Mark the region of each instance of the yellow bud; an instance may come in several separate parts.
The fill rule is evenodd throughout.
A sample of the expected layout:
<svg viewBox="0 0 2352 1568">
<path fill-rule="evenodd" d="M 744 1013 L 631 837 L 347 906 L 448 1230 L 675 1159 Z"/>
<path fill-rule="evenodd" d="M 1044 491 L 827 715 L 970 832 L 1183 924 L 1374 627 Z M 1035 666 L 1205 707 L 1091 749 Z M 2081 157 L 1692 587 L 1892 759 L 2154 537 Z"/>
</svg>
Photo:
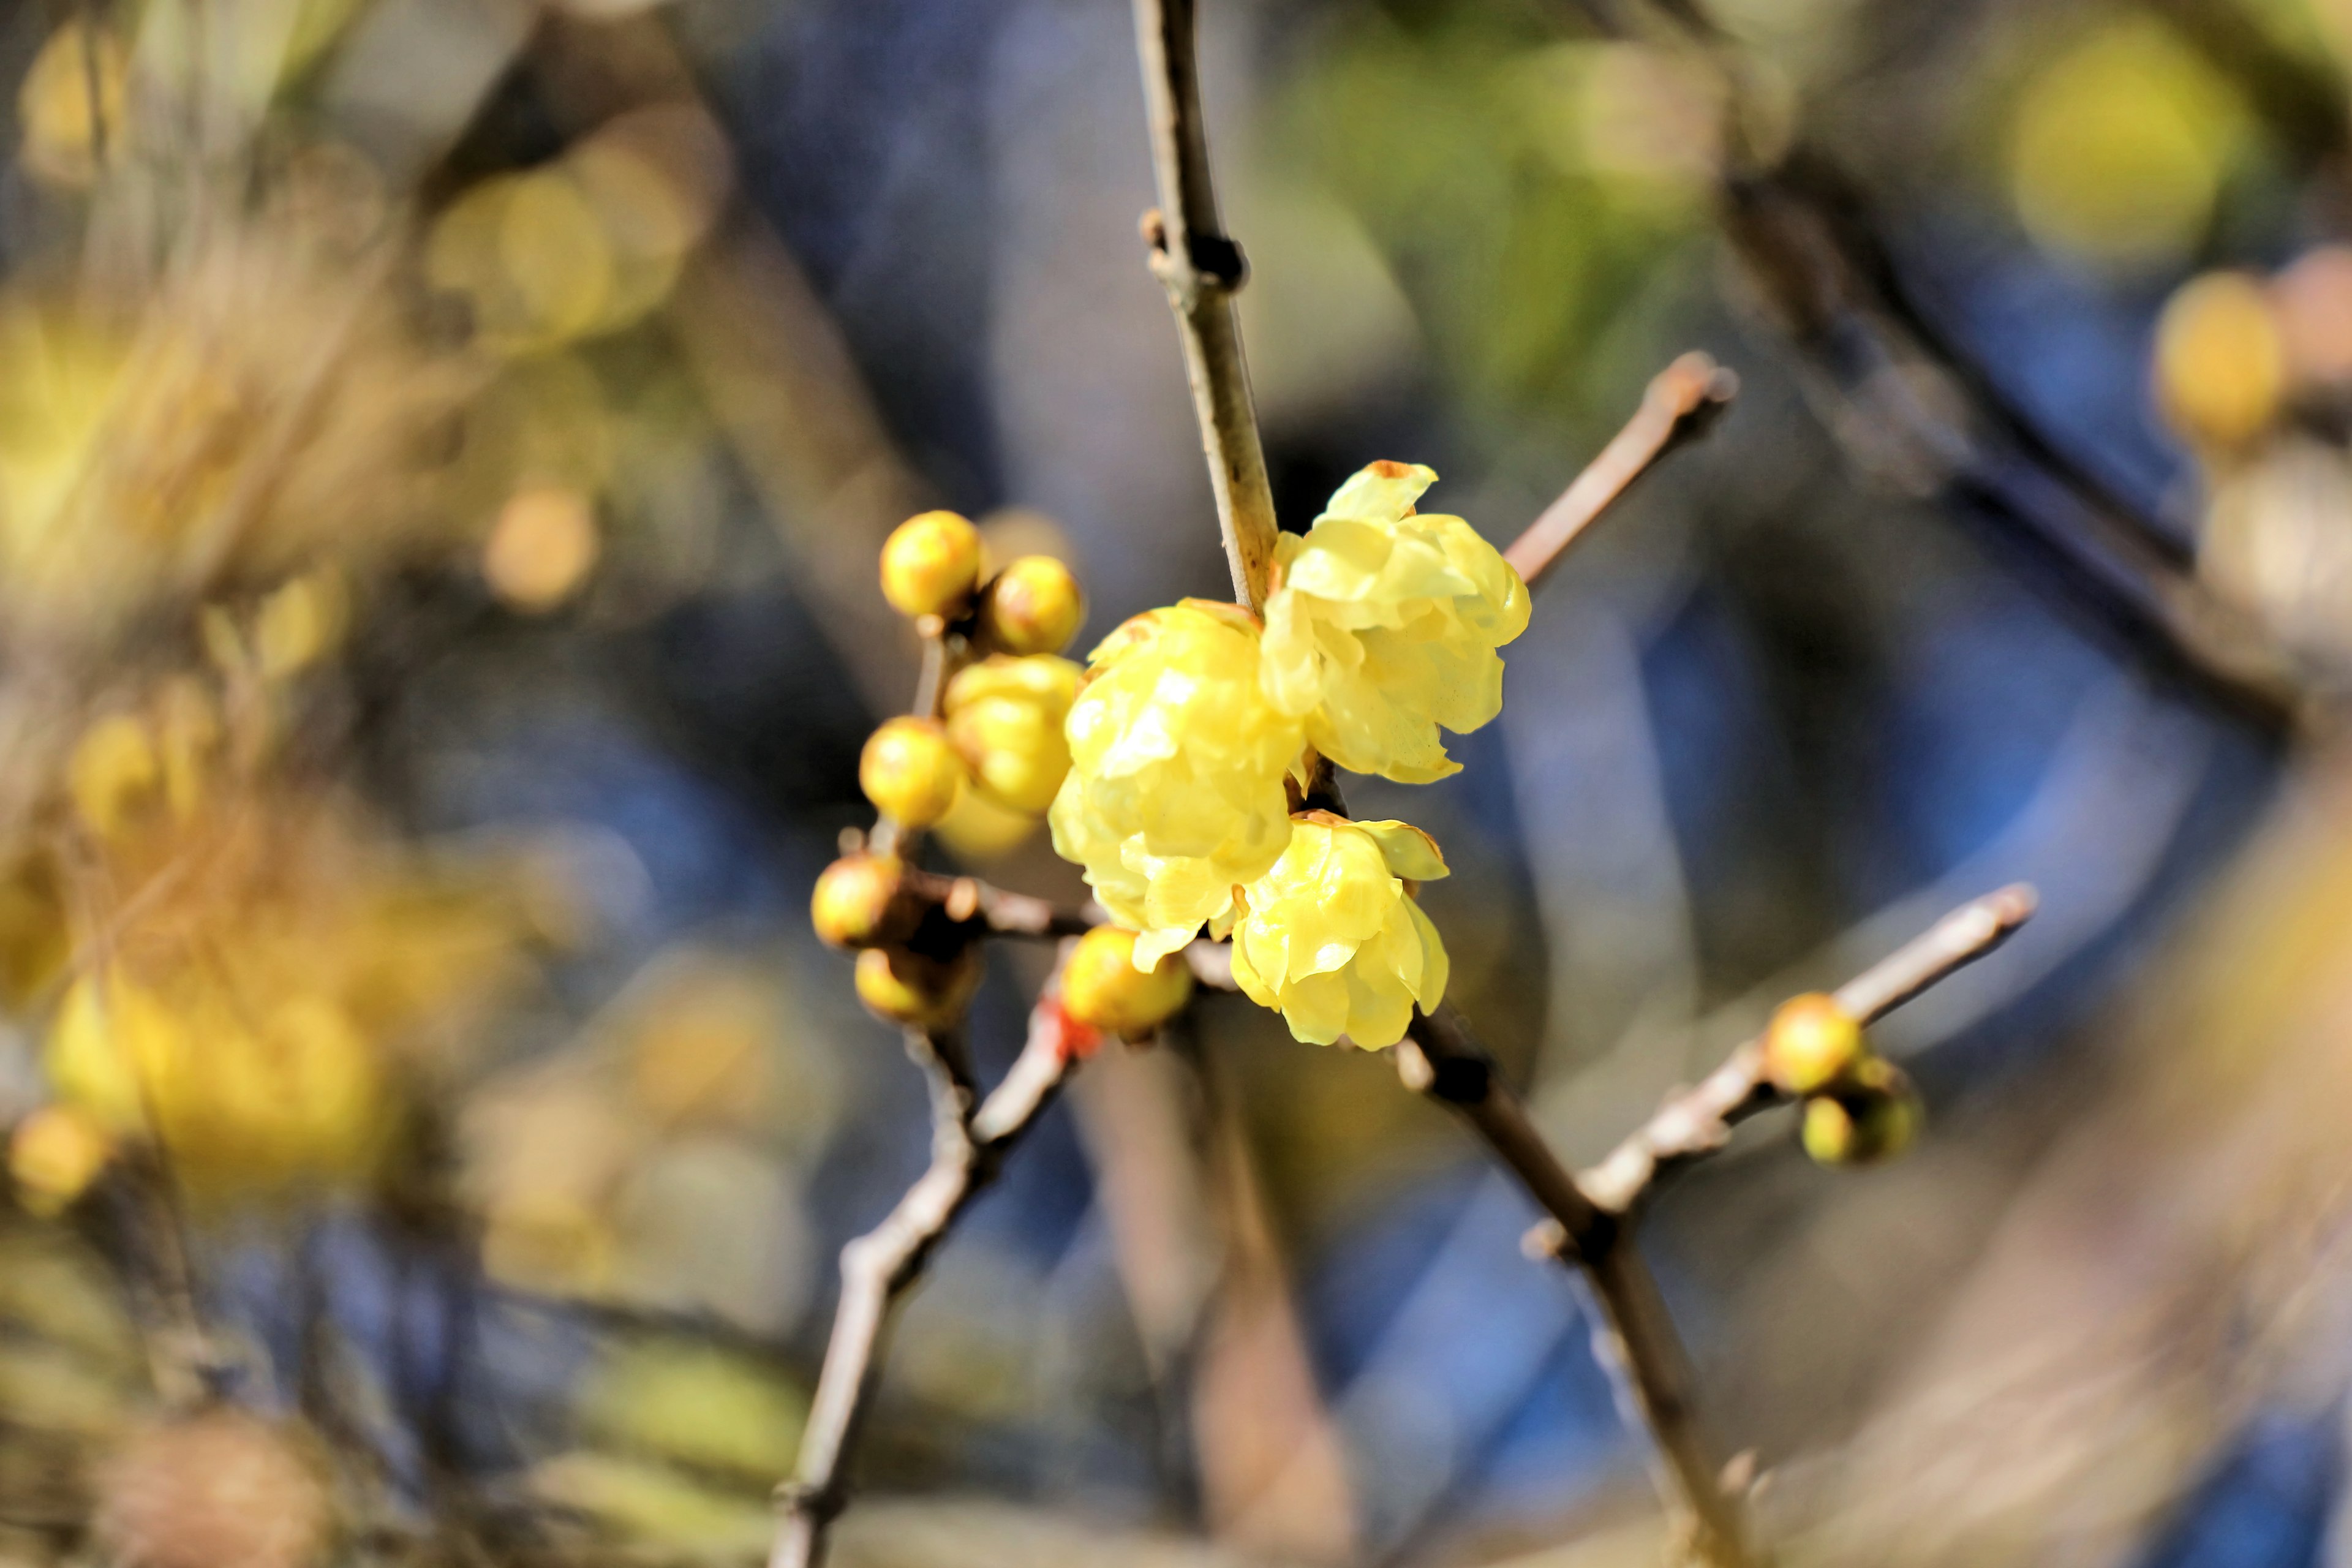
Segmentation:
<svg viewBox="0 0 2352 1568">
<path fill-rule="evenodd" d="M 2206 275 L 2184 286 L 2165 307 L 2157 328 L 2155 374 L 2159 400 L 2169 423 L 2190 440 L 2224 447 L 2242 446 L 2261 435 L 2272 423 L 2284 394 L 2286 351 L 2276 318 L 2262 285 L 2245 274 L 2223 272 Z"/>
<path fill-rule="evenodd" d="M 1901 1070 L 1882 1060 L 1870 1058 L 1857 1070 L 1855 1086 L 1810 1099 L 1805 1105 L 1801 1138 L 1806 1152 L 1818 1163 L 1830 1165 L 1869 1163 L 1902 1153 L 1915 1137 L 1923 1114 L 1916 1089 Z"/>
<path fill-rule="evenodd" d="M 1192 976 L 1179 954 L 1170 953 L 1147 971 L 1139 969 L 1135 958 L 1136 933 L 1115 926 L 1097 927 L 1079 939 L 1063 973 L 1062 1005 L 1072 1019 L 1103 1032 L 1130 1037 L 1145 1033 L 1171 1017 L 1185 1005 L 1192 990 Z"/>
<path fill-rule="evenodd" d="M 1771 1079 L 1782 1091 L 1797 1097 L 1817 1093 L 1848 1079 L 1865 1058 L 1866 1047 L 1859 1022 L 1827 994 L 1813 993 L 1790 999 L 1774 1013 L 1764 1037 L 1765 1068 Z"/>
<path fill-rule="evenodd" d="M 966 947 L 954 959 L 943 962 L 898 948 L 869 948 L 859 954 L 854 977 L 859 999 L 884 1019 L 923 1028 L 940 1028 L 953 1023 L 961 1014 L 982 977 L 978 950 Z"/>
<path fill-rule="evenodd" d="M 1066 734 L 1066 715 L 1080 686 L 1081 671 L 1073 662 L 1050 655 L 1021 657 L 996 655 L 963 669 L 949 686 L 945 698 L 948 734 L 980 792 L 1018 811 L 1040 815 L 1051 805 L 1070 765 L 1070 754 Z"/>
<path fill-rule="evenodd" d="M 885 542 L 881 555 L 880 577 L 884 596 L 894 608 L 909 616 L 937 615 L 951 618 L 961 610 L 979 584 L 983 554 L 980 532 L 968 520 L 952 511 L 934 510 L 917 515 L 898 527 Z"/>
<path fill-rule="evenodd" d="M 886 721 L 869 739 L 861 754 L 858 778 L 865 794 L 880 812 L 905 826 L 922 829 L 940 819 L 953 805 L 964 780 L 964 768 L 940 724 L 926 719 L 901 717 Z"/>
<path fill-rule="evenodd" d="M 1086 617 L 1086 599 L 1075 577 L 1063 563 L 1050 556 L 1030 555 L 1015 560 L 989 584 L 980 605 L 979 618 L 982 636 L 994 647 L 1013 654 L 1057 654 L 1069 644 Z"/>
<path fill-rule="evenodd" d="M 909 934 L 912 911 L 900 898 L 904 866 L 896 857 L 859 853 L 837 858 L 818 879 L 811 901 L 812 922 L 820 938 L 831 946 L 864 948 Z"/>
<path fill-rule="evenodd" d="M 57 1214 L 78 1199 L 106 1165 L 113 1152 L 112 1140 L 94 1118 L 70 1105 L 53 1105 L 36 1110 L 17 1126 L 9 1142 L 8 1167 L 23 1205 L 43 1216 Z"/>
</svg>

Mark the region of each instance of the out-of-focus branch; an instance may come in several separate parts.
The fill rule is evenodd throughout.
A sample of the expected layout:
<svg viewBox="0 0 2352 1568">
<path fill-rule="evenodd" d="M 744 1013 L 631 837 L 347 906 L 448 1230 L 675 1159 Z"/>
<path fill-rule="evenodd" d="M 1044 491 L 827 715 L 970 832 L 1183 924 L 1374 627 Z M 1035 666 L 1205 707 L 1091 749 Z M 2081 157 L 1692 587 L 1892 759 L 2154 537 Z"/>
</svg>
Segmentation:
<svg viewBox="0 0 2352 1568">
<path fill-rule="evenodd" d="M 1505 558 L 1532 589 L 1570 547 L 1643 476 L 1677 447 L 1706 434 L 1738 393 L 1738 377 L 1703 353 L 1683 354 L 1650 382 L 1639 409 L 1624 427 L 1505 552 Z"/>
<path fill-rule="evenodd" d="M 1209 164 L 1198 78 L 1193 0 L 1135 0 L 1135 18 L 1160 205 L 1142 220 L 1153 272 L 1165 289 L 1177 321 L 1235 595 L 1254 610 L 1262 609 L 1278 532 L 1233 298 L 1246 278 L 1241 248 L 1221 230 Z"/>
<path fill-rule="evenodd" d="M 930 1084 L 933 1153 L 929 1165 L 878 1226 L 845 1246 L 841 1258 L 842 1292 L 793 1479 L 778 1490 L 781 1521 L 770 1568 L 816 1568 L 824 1562 L 829 1526 L 848 1500 L 847 1462 L 875 1391 L 890 1318 L 922 1274 L 936 1247 L 974 1196 L 992 1180 L 1005 1154 L 1053 1100 L 1078 1058 L 1056 999 L 1058 971 L 1033 1013 L 1025 1047 L 996 1089 L 978 1103 L 959 1041 L 910 1031 L 908 1047 Z"/>
<path fill-rule="evenodd" d="M 1580 1174 L 1577 1184 L 1592 1205 L 1606 1215 L 1622 1215 L 1633 1212 L 1666 1173 L 1723 1147 L 1736 1123 L 1784 1100 L 1765 1074 L 1761 1036 L 1746 1041 L 1700 1083 L 1671 1095 L 1654 1116 L 1600 1163 Z M 1978 900 L 1948 915 L 1925 933 L 1842 986 L 1833 995 L 1845 1011 L 1867 1025 L 1999 946 L 2032 914 L 2036 901 L 2032 888 L 2019 883 Z"/>
<path fill-rule="evenodd" d="M 1647 6 L 1722 75 L 1727 92 L 1727 163 L 1721 188 L 1725 231 L 1766 308 L 1840 408 L 1830 425 L 1874 467 L 1896 468 L 1908 487 L 1953 507 L 2027 557 L 2035 569 L 2146 664 L 2270 729 L 2291 729 L 2303 721 L 2306 703 L 2301 670 L 2261 626 L 2213 595 L 2197 577 L 2187 546 L 2063 449 L 1919 303 L 1857 187 L 1819 150 L 1801 146 L 1771 160 L 1758 157 L 1746 128 L 1759 119 L 1744 59 L 1700 0 L 1647 0 Z M 1603 32 L 1632 37 L 1638 32 L 1614 5 L 1587 8 Z M 1937 382 L 1939 395 L 1922 395 L 1922 380 Z"/>
</svg>

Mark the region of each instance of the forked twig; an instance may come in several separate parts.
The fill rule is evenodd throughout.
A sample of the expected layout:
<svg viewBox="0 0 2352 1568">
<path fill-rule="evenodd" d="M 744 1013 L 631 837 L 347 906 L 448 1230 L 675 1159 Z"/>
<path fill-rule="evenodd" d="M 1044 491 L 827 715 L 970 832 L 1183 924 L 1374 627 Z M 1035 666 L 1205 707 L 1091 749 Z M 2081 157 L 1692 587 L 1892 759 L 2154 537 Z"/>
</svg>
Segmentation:
<svg viewBox="0 0 2352 1568">
<path fill-rule="evenodd" d="M 1631 1214 L 1667 1172 L 1721 1148 L 1735 1124 L 1785 1100 L 1765 1076 L 1762 1036 L 1739 1045 L 1706 1079 L 1669 1097 L 1655 1114 L 1605 1158 L 1579 1175 L 1578 1184 L 1595 1206 L 1608 1215 Z M 2019 883 L 1983 897 L 1948 914 L 1927 932 L 1843 985 L 1833 994 L 1843 1010 L 1867 1025 L 2003 943 L 2032 914 L 2036 900 L 2032 888 Z"/>
<path fill-rule="evenodd" d="M 1503 553 L 1531 590 L 1582 535 L 1668 453 L 1705 434 L 1738 394 L 1738 376 L 1700 352 L 1681 356 L 1650 381 L 1639 409 L 1629 422 Z"/>
<path fill-rule="evenodd" d="M 992 1181 L 1005 1155 L 1053 1100 L 1082 1054 L 1056 1000 L 1058 970 L 1033 1012 L 1024 1048 L 994 1090 L 978 1101 L 959 1042 L 910 1030 L 908 1048 L 926 1074 L 931 1098 L 932 1154 L 930 1164 L 878 1226 L 845 1245 L 841 1255 L 841 1296 L 793 1479 L 778 1490 L 781 1518 L 770 1568 L 818 1568 L 824 1559 L 829 1526 L 848 1500 L 847 1458 L 872 1400 L 890 1319 L 922 1273 L 933 1251 L 974 1197 Z"/>
<path fill-rule="evenodd" d="M 1596 1352 L 1611 1373 L 1626 1415 L 1652 1432 L 1668 1491 L 1687 1515 L 1692 1552 L 1708 1563 L 1740 1564 L 1756 1562 L 1743 1495 L 1722 1481 L 1723 1458 L 1713 1449 L 1695 1410 L 1687 1357 L 1630 1234 L 1636 1206 L 1664 1172 L 1723 1146 L 1732 1123 L 1780 1100 L 1764 1076 L 1761 1040 L 1748 1041 L 1702 1083 L 1675 1096 L 1605 1161 L 1581 1176 L 1572 1175 L 1551 1151 L 1517 1095 L 1501 1082 L 1492 1059 L 1449 1005 L 1417 1019 L 1408 1040 L 1395 1050 L 1400 1075 L 1408 1086 L 1456 1110 L 1511 1171 L 1549 1217 L 1530 1235 L 1530 1252 L 1550 1254 L 1583 1273 L 1597 1304 Z M 1970 903 L 1839 990 L 1839 1004 L 1865 1023 L 1880 1016 L 1996 947 L 2031 915 L 2032 891 L 2020 884 Z"/>
</svg>

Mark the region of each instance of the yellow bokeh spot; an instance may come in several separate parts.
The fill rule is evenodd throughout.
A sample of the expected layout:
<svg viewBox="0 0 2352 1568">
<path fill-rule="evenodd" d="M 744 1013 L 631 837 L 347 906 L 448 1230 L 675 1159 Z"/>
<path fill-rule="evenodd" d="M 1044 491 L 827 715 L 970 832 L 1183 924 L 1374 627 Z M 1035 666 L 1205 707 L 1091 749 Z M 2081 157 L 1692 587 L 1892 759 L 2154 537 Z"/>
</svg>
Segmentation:
<svg viewBox="0 0 2352 1568">
<path fill-rule="evenodd" d="M 2261 282 L 2241 272 L 2207 274 L 2184 287 L 2167 303 L 2157 328 L 2155 375 L 2158 401 L 2171 425 L 2190 440 L 2210 447 L 2237 447 L 2255 438 L 2269 426 L 2282 402 L 2287 372 L 2286 349 L 2277 319 Z"/>
<path fill-rule="evenodd" d="M 83 822 L 101 838 L 118 838 L 157 797 L 163 771 L 144 722 L 131 714 L 116 714 L 98 721 L 79 738 L 68 763 L 68 792 Z"/>
<path fill-rule="evenodd" d="M 123 134 L 128 65 L 122 44 L 108 32 L 94 32 L 77 20 L 58 28 L 37 53 L 19 89 L 17 106 L 23 137 L 19 156 L 34 177 L 54 185 L 81 189 L 95 181 L 102 150 L 119 153 Z"/>
<path fill-rule="evenodd" d="M 509 606 L 527 613 L 547 613 L 568 600 L 587 578 L 601 552 L 601 541 L 589 497 L 566 486 L 534 486 L 516 492 L 502 508 L 484 549 L 482 574 L 496 595 Z"/>
<path fill-rule="evenodd" d="M 73 1106 L 55 1105 L 37 1110 L 17 1125 L 8 1145 L 8 1168 L 21 1204 L 37 1215 L 50 1215 L 62 1211 L 84 1193 L 111 1158 L 114 1142 L 95 1118 Z"/>
<path fill-rule="evenodd" d="M 2230 89 L 2168 30 L 2154 22 L 2127 22 L 2102 29 L 2042 68 L 2025 86 L 2010 128 L 2009 158 L 2012 196 L 2021 219 L 2038 244 L 2102 265 L 2126 268 L 2160 264 L 2193 247 L 2210 220 L 2244 123 L 2241 106 Z"/>
<path fill-rule="evenodd" d="M 111 968 L 79 981 L 69 991 L 50 1030 L 45 1065 L 59 1098 L 117 1135 L 157 1137 L 193 1191 L 214 1193 L 277 1186 L 298 1178 L 354 1173 L 373 1162 L 389 1110 L 379 1062 L 344 1008 L 322 995 L 298 991 L 275 998 L 250 995 L 210 970 L 196 966 L 160 991 Z"/>
<path fill-rule="evenodd" d="M 348 615 L 346 589 L 339 574 L 324 569 L 290 581 L 265 597 L 255 617 L 253 631 L 254 652 L 263 676 L 280 680 L 310 666 L 340 641 Z"/>
</svg>

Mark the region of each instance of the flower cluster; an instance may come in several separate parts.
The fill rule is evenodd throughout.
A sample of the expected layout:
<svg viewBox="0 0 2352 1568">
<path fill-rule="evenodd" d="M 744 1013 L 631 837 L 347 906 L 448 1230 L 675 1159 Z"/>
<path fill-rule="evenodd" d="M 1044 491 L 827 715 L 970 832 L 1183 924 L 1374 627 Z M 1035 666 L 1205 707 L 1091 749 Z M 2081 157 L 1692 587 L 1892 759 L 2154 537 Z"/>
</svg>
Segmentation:
<svg viewBox="0 0 2352 1568">
<path fill-rule="evenodd" d="M 927 678 L 925 710 L 887 719 L 871 735 L 859 759 L 860 785 L 882 818 L 870 849 L 860 845 L 828 867 L 813 891 L 811 919 L 822 939 L 860 952 L 855 977 L 859 995 L 875 1013 L 914 1027 L 939 1031 L 956 1023 L 979 981 L 980 966 L 968 921 L 934 908 L 911 889 L 908 851 L 919 835 L 937 826 L 954 842 L 960 814 L 976 814 L 982 837 L 1009 823 L 1016 838 L 1055 801 L 1071 762 L 1065 723 L 1079 688 L 1079 667 L 1058 655 L 1085 618 L 1084 596 L 1067 566 L 1046 555 L 1024 556 L 992 573 L 981 531 L 959 514 L 937 510 L 912 517 L 891 533 L 880 554 L 880 585 L 886 600 L 917 625 L 937 679 Z"/>
<path fill-rule="evenodd" d="M 1381 461 L 1349 479 L 1307 533 L 1281 540 L 1264 624 L 1242 607 L 1189 600 L 1132 618 L 1095 649 L 1067 721 L 1071 766 L 1049 814 L 1056 851 L 1081 866 L 1100 903 L 1137 935 L 1132 962 L 1146 970 L 1200 934 L 1233 938 L 1235 981 L 1306 1040 L 1382 1047 L 1401 1038 L 1416 1007 L 1433 1008 L 1444 994 L 1449 967 L 1442 941 L 1412 897 L 1412 886 L 1446 871 L 1433 841 L 1401 822 L 1358 823 L 1302 806 L 1319 756 L 1344 768 L 1417 784 L 1456 772 L 1438 732 L 1473 731 L 1500 711 L 1502 663 L 1496 650 L 1525 629 L 1528 590 L 1501 556 L 1460 518 L 1416 515 L 1413 504 L 1436 477 L 1426 468 Z"/>
</svg>

